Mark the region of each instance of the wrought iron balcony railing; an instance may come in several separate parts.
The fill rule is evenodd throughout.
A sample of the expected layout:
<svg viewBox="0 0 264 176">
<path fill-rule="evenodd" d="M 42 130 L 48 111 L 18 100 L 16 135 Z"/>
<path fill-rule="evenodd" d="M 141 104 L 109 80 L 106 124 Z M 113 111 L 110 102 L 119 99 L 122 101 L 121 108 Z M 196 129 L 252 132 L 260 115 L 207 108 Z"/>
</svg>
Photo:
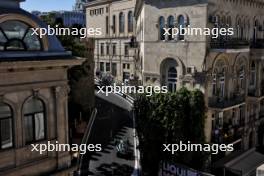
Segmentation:
<svg viewBox="0 0 264 176">
<path fill-rule="evenodd" d="M 232 38 L 234 39 L 221 39 L 213 40 L 215 39 L 211 40 L 211 41 L 210 45 L 212 49 L 240 49 L 249 48 L 250 46 L 250 42 L 246 41 L 247 40 Z"/>
<path fill-rule="evenodd" d="M 229 144 L 234 142 L 242 138 L 242 129 L 241 127 L 244 125 L 238 126 L 240 125 L 225 124 L 223 128 L 221 129 L 213 129 L 212 134 L 212 142 L 217 143 L 222 143 Z"/>
<path fill-rule="evenodd" d="M 245 102 L 245 96 L 243 95 L 239 95 L 241 96 L 236 96 L 228 99 L 219 97 L 210 97 L 209 100 L 209 107 L 213 108 L 217 108 L 221 109 L 234 106 L 242 103 Z"/>
</svg>

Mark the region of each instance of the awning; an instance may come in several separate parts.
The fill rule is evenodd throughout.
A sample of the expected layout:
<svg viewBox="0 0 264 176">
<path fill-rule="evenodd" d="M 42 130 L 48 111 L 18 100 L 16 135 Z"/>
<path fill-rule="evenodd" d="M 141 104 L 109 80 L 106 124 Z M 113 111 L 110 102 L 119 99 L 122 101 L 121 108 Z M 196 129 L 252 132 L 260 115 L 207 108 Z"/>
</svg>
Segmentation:
<svg viewBox="0 0 264 176">
<path fill-rule="evenodd" d="M 255 151 L 255 149 L 252 149 L 248 151 L 225 164 L 224 165 L 225 169 L 236 174 L 241 175 L 243 176 L 255 171 L 260 165 L 264 164 L 264 155 L 260 153 Z"/>
</svg>

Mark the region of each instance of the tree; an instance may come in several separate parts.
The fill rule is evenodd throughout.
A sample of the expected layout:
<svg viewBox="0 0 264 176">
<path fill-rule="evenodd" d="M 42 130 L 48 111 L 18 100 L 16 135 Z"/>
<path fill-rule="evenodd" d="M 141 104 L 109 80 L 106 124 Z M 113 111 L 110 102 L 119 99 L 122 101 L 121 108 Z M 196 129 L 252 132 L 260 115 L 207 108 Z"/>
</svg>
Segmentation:
<svg viewBox="0 0 264 176">
<path fill-rule="evenodd" d="M 94 46 L 92 38 L 88 40 L 92 42 L 88 42 L 85 40 L 81 41 L 79 36 L 65 35 L 57 36 L 62 45 L 66 50 L 71 51 L 73 56 L 82 57 L 87 59 L 81 66 L 76 66 L 68 70 L 69 84 L 71 89 L 69 96 L 69 105 L 70 103 L 69 110 L 72 111 L 79 111 L 80 109 L 86 118 L 86 120 L 89 116 L 94 103 L 94 88 L 93 81 L 94 83 L 93 76 L 93 50 Z M 40 18 L 49 25 L 54 28 L 64 28 L 63 19 L 57 17 L 55 13 L 50 13 L 47 15 Z M 75 25 L 74 27 L 80 28 L 80 26 Z M 75 108 L 70 108 L 78 106 L 78 110 Z"/>
<path fill-rule="evenodd" d="M 165 160 L 174 162 L 186 165 L 195 169 L 203 170 L 207 159 L 207 154 L 202 152 L 177 152 L 174 156 L 170 153 L 166 153 L 162 151 L 163 144 L 170 144 L 182 142 L 186 143 L 190 141 L 193 143 L 205 143 L 204 131 L 205 109 L 204 97 L 202 92 L 198 90 L 190 91 L 185 88 L 183 88 L 174 93 L 162 94 L 156 94 L 150 97 L 143 95 L 138 95 L 135 101 L 134 107 L 136 118 L 137 130 L 139 138 L 140 150 L 142 155 L 141 159 L 143 171 L 147 175 L 157 175 L 160 161 Z"/>
</svg>

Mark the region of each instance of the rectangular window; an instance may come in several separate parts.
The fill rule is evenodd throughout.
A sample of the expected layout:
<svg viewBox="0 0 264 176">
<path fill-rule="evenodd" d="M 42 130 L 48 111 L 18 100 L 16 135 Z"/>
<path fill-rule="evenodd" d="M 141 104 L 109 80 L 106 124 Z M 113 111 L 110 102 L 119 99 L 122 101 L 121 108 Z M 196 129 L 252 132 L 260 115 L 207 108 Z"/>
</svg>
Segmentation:
<svg viewBox="0 0 264 176">
<path fill-rule="evenodd" d="M 125 56 L 129 56 L 129 47 L 126 43 L 125 48 L 125 52 L 124 50 Z"/>
<path fill-rule="evenodd" d="M 100 71 L 103 72 L 104 72 L 104 62 L 100 62 Z"/>
<path fill-rule="evenodd" d="M 130 64 L 127 64 L 127 69 L 130 69 Z"/>
<path fill-rule="evenodd" d="M 129 80 L 130 74 L 129 72 L 123 72 L 123 80 L 124 82 Z"/>
<path fill-rule="evenodd" d="M 115 14 L 112 18 L 113 24 L 112 26 L 113 34 L 117 33 L 116 32 L 116 18 Z"/>
<path fill-rule="evenodd" d="M 109 72 L 110 70 L 110 63 L 106 63 L 106 72 Z"/>
<path fill-rule="evenodd" d="M 112 63 L 112 75 L 115 76 L 117 75 L 117 64 L 116 63 Z"/>
<path fill-rule="evenodd" d="M 101 55 L 104 55 L 104 43 L 101 43 L 100 50 Z"/>
<path fill-rule="evenodd" d="M 109 44 L 107 42 L 106 47 L 106 54 L 109 55 Z"/>
<path fill-rule="evenodd" d="M 94 14 L 94 10 L 90 10 L 90 16 L 93 16 Z"/>
<path fill-rule="evenodd" d="M 109 32 L 109 18 L 110 17 L 106 16 L 106 34 L 110 33 Z"/>
<path fill-rule="evenodd" d="M 126 64 L 123 64 L 123 69 L 126 69 Z"/>
<path fill-rule="evenodd" d="M 116 55 L 116 44 L 113 44 L 112 47 L 113 51 L 113 55 Z"/>
</svg>

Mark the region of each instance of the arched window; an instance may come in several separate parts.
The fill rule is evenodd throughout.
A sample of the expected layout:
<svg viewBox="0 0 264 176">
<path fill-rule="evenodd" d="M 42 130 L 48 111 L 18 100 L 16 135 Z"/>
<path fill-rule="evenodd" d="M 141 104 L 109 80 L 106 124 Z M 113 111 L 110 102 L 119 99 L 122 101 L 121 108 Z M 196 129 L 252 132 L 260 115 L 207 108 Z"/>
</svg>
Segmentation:
<svg viewBox="0 0 264 176">
<path fill-rule="evenodd" d="M 13 147 L 13 121 L 12 112 L 11 108 L 7 104 L 1 103 L 0 104 L 0 143 L 0 149 L 5 149 Z"/>
<path fill-rule="evenodd" d="M 171 32 L 172 28 L 174 28 L 174 17 L 173 16 L 169 16 L 168 19 L 168 27 L 170 30 Z M 172 40 L 172 31 L 168 37 L 168 40 Z"/>
<path fill-rule="evenodd" d="M 159 19 L 159 39 L 161 40 L 165 40 L 165 34 L 164 36 L 165 30 L 164 31 L 165 26 L 165 21 L 164 17 L 161 16 Z"/>
<path fill-rule="evenodd" d="M 167 78 L 168 90 L 171 92 L 175 92 L 177 87 L 177 71 L 175 67 L 171 67 L 168 69 Z"/>
<path fill-rule="evenodd" d="M 179 35 L 179 40 L 184 40 L 183 29 L 185 26 L 185 20 L 183 15 L 180 15 L 178 18 L 179 32 L 180 30 Z"/>
<path fill-rule="evenodd" d="M 41 99 L 36 98 L 32 98 L 28 100 L 27 100 L 24 105 L 23 107 L 24 125 L 25 135 L 25 139 L 27 144 L 30 143 L 42 140 L 44 140 L 46 136 L 45 131 L 45 120 L 46 122 L 45 113 L 45 108 L 44 104 Z"/>
<path fill-rule="evenodd" d="M 113 23 L 112 30 L 113 30 L 113 34 L 117 33 L 116 32 L 116 16 L 114 14 L 112 18 Z"/>
<path fill-rule="evenodd" d="M 124 26 L 125 28 L 124 24 L 125 26 L 125 21 L 124 14 L 122 11 L 119 15 L 119 33 L 124 33 Z"/>
<path fill-rule="evenodd" d="M 35 51 L 42 50 L 42 45 L 39 37 L 33 33 L 33 31 L 30 26 L 22 22 L 14 20 L 9 20 L 11 21 L 6 21 L 2 23 L 0 23 L 0 51 Z"/>
<path fill-rule="evenodd" d="M 128 32 L 133 32 L 133 16 L 132 11 L 129 11 L 128 16 Z"/>
</svg>

